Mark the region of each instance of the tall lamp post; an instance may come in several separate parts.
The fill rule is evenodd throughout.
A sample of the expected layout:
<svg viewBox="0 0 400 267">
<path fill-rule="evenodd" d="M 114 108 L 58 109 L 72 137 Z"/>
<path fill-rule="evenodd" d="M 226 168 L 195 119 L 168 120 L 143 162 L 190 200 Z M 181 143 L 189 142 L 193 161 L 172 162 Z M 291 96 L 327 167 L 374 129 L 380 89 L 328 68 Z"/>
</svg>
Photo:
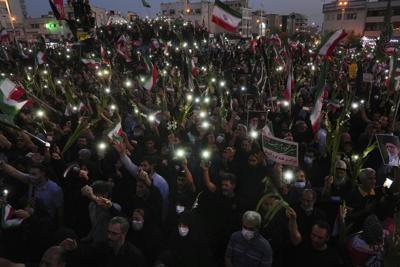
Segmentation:
<svg viewBox="0 0 400 267">
<path fill-rule="evenodd" d="M 341 17 L 342 23 L 341 22 L 342 26 L 343 27 L 345 11 L 348 5 L 348 1 L 346 0 L 342 1 L 339 1 L 338 4 L 339 8 L 341 8 L 341 13 L 342 19 Z"/>
<path fill-rule="evenodd" d="M 347 6 L 348 6 L 348 2 L 347 0 L 345 1 L 339 1 L 338 4 L 339 8 L 341 8 L 342 14 L 344 14 Z"/>
<path fill-rule="evenodd" d="M 11 10 L 9 5 L 8 0 L 1 0 L 5 3 L 7 10 L 8 14 L 11 25 L 13 31 L 14 37 L 15 39 L 15 27 L 14 25 L 15 17 L 12 16 Z"/>
<path fill-rule="evenodd" d="M 4 4 L 5 3 L 7 10 L 10 22 L 13 30 L 15 29 L 14 26 L 14 22 L 15 18 L 12 15 L 9 5 L 8 0 L 3 0 Z"/>
</svg>

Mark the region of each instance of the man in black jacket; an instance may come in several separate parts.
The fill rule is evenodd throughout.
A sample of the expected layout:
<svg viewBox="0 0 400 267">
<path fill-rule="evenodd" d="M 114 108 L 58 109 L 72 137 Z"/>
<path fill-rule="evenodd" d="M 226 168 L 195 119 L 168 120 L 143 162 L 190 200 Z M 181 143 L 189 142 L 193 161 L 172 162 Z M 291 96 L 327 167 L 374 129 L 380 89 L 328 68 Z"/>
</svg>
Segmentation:
<svg viewBox="0 0 400 267">
<path fill-rule="evenodd" d="M 62 241 L 60 245 L 65 249 L 70 251 L 67 262 L 72 266 L 120 267 L 131 267 L 129 266 L 141 267 L 145 267 L 145 261 L 142 252 L 125 239 L 129 229 L 129 222 L 124 217 L 113 217 L 110 221 L 108 227 L 107 242 L 101 242 L 91 245 L 84 245 L 78 246 L 75 240 L 69 239 Z"/>
</svg>

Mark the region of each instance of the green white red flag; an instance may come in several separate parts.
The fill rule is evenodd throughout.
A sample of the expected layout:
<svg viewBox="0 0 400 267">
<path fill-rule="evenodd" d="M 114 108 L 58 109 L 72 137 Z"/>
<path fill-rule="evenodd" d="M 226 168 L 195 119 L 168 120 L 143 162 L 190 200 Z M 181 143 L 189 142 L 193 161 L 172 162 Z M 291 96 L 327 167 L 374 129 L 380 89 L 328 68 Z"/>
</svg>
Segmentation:
<svg viewBox="0 0 400 267">
<path fill-rule="evenodd" d="M 6 204 L 2 206 L 1 210 L 2 214 L 1 215 L 1 223 L 2 227 L 6 229 L 7 228 L 19 226 L 22 223 L 23 219 L 16 218 L 14 215 L 15 215 L 15 211 L 13 207 L 11 205 L 7 204 Z"/>
<path fill-rule="evenodd" d="M 23 101 L 19 101 L 21 97 L 25 94 L 25 90 L 20 86 L 17 85 L 7 78 L 1 81 L 0 82 L 0 97 L 1 99 L 0 104 L 0 108 L 3 113 L 13 117 L 22 109 L 24 105 L 28 103 L 28 100 Z"/>
<path fill-rule="evenodd" d="M 239 25 L 242 19 L 242 15 L 237 11 L 233 9 L 227 5 L 218 0 L 216 0 L 214 4 L 214 6 L 212 16 L 212 22 L 230 32 L 236 32 L 237 28 Z"/>
<path fill-rule="evenodd" d="M 321 47 L 319 51 L 319 55 L 327 57 L 331 56 L 338 43 L 344 38 L 348 35 L 347 34 L 342 28 L 331 35 L 328 39 Z"/>
<path fill-rule="evenodd" d="M 328 94 L 325 83 L 326 81 L 327 64 L 325 61 L 324 64 L 321 68 L 321 71 L 318 84 L 317 85 L 317 91 L 315 97 L 314 105 L 310 115 L 310 120 L 312 127 L 313 132 L 315 133 L 319 130 L 321 121 L 321 117 L 323 104 L 324 99 L 326 99 Z"/>
<path fill-rule="evenodd" d="M 123 133 L 122 129 L 121 122 L 118 122 L 111 130 L 107 135 L 110 139 L 114 141 L 121 142 L 123 141 Z"/>
</svg>

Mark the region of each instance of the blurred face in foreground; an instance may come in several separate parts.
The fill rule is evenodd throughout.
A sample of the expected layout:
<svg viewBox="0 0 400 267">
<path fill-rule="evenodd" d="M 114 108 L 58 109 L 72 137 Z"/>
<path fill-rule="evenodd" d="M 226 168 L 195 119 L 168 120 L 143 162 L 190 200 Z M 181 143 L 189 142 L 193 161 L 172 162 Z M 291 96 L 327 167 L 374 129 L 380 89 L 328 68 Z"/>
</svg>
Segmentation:
<svg viewBox="0 0 400 267">
<path fill-rule="evenodd" d="M 327 242 L 329 238 L 328 234 L 327 229 L 322 228 L 317 225 L 314 225 L 311 232 L 311 241 L 312 247 L 316 250 L 323 250 L 326 246 L 326 242 Z"/>
</svg>

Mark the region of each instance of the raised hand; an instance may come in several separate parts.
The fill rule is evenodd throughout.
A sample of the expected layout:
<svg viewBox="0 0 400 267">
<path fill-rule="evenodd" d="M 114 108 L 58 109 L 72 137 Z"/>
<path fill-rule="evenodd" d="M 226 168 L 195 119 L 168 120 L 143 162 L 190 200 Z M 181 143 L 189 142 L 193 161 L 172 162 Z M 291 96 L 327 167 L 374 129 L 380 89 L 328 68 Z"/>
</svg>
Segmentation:
<svg viewBox="0 0 400 267">
<path fill-rule="evenodd" d="M 297 217 L 297 216 L 296 212 L 291 208 L 289 206 L 286 210 L 286 215 L 290 222 L 291 221 L 295 221 Z"/>
<path fill-rule="evenodd" d="M 125 143 L 121 142 L 114 142 L 113 145 L 114 149 L 121 155 L 119 156 L 123 156 L 126 155 L 127 151 Z"/>
</svg>

